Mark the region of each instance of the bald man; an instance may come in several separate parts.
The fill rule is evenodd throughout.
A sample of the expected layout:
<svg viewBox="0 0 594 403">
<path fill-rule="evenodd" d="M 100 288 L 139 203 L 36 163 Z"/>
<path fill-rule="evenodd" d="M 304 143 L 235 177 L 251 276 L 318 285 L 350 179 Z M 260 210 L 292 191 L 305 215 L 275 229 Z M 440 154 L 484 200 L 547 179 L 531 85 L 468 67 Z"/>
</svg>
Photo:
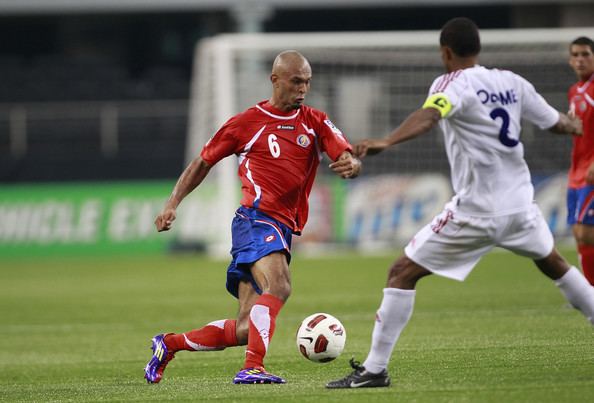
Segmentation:
<svg viewBox="0 0 594 403">
<path fill-rule="evenodd" d="M 238 175 L 242 184 L 242 199 L 232 223 L 232 260 L 227 270 L 226 288 L 239 302 L 238 318 L 216 320 L 199 329 L 180 334 L 166 333 L 152 337 L 152 357 L 145 369 L 145 379 L 150 383 L 158 383 L 167 365 L 178 351 L 209 351 L 247 344 L 245 364 L 232 381 L 237 384 L 272 384 L 285 383 L 284 379 L 269 373 L 264 368 L 264 358 L 268 350 L 275 328 L 276 317 L 291 293 L 290 269 L 292 234 L 300 235 L 308 217 L 308 199 L 323 151 L 333 161 L 329 167 L 342 178 L 355 178 L 360 172 L 360 161 L 351 155 L 351 146 L 340 130 L 331 122 L 325 113 L 303 104 L 309 90 L 312 74 L 310 63 L 296 50 L 281 52 L 274 61 L 271 74 L 272 92 L 270 99 L 261 102 L 228 120 L 203 148 L 200 154 L 182 173 L 162 211 L 154 221 L 159 232 L 169 230 L 176 217 L 176 209 L 182 200 L 199 185 L 217 162 L 230 155 L 238 156 Z"/>
</svg>

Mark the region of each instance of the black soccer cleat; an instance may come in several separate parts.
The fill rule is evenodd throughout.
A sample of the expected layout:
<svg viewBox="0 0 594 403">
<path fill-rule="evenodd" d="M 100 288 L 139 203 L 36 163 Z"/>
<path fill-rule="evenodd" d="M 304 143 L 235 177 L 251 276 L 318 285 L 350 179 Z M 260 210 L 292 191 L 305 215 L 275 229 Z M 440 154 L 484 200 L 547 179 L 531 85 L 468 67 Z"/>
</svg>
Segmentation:
<svg viewBox="0 0 594 403">
<path fill-rule="evenodd" d="M 351 358 L 350 363 L 351 367 L 355 370 L 352 373 L 341 379 L 329 382 L 325 387 L 331 389 L 346 388 L 378 387 L 386 387 L 390 385 L 390 378 L 386 369 L 381 372 L 376 374 L 369 372 L 358 362 Z"/>
</svg>

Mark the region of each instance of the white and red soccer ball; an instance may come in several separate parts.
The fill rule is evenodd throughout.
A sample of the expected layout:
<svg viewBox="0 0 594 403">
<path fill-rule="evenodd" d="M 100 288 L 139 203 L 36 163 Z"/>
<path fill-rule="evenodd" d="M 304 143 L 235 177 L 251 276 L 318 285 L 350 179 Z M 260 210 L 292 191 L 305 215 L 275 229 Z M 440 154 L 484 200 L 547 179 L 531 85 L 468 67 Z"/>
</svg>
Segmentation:
<svg viewBox="0 0 594 403">
<path fill-rule="evenodd" d="M 316 313 L 304 319 L 297 332 L 297 346 L 301 354 L 308 359 L 314 362 L 322 363 L 331 361 L 337 358 L 342 352 L 344 348 L 346 340 L 346 330 L 338 319 L 333 316 L 326 313 Z"/>
</svg>

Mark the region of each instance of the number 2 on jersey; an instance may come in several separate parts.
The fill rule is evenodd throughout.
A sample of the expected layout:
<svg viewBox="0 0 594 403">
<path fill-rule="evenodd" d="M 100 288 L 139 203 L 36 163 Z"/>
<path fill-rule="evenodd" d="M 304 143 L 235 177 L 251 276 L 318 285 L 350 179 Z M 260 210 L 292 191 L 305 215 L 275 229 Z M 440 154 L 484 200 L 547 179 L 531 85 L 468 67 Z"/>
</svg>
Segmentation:
<svg viewBox="0 0 594 403">
<path fill-rule="evenodd" d="M 268 137 L 268 143 L 271 154 L 274 158 L 278 158 L 280 155 L 280 146 L 278 142 L 276 141 L 278 137 L 274 134 L 270 134 Z"/>
<path fill-rule="evenodd" d="M 509 130 L 509 126 L 510 118 L 508 113 L 505 109 L 501 108 L 496 108 L 491 111 L 490 116 L 493 120 L 501 119 L 501 125 L 499 133 L 499 139 L 502 144 L 508 147 L 515 147 L 520 141 L 513 139 L 508 136 Z"/>
</svg>

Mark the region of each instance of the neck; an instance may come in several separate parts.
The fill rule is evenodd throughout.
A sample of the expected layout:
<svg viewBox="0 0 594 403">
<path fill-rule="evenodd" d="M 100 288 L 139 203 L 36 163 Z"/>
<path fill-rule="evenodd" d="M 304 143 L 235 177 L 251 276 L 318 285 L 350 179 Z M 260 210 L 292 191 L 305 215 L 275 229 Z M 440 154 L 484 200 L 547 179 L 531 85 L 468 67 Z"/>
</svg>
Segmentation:
<svg viewBox="0 0 594 403">
<path fill-rule="evenodd" d="M 471 57 L 467 57 L 463 58 L 461 57 L 457 57 L 453 59 L 448 67 L 448 72 L 450 72 L 464 69 L 473 67 L 474 66 L 478 63 L 478 59 L 475 55 Z"/>
<path fill-rule="evenodd" d="M 587 81 L 594 76 L 594 72 L 589 72 L 589 73 L 582 76 L 578 76 L 579 80 L 584 82 Z"/>
<path fill-rule="evenodd" d="M 274 96 L 273 96 L 268 100 L 268 104 L 276 109 L 286 113 L 290 112 L 293 108 L 289 105 L 284 104 L 276 100 Z"/>
</svg>

